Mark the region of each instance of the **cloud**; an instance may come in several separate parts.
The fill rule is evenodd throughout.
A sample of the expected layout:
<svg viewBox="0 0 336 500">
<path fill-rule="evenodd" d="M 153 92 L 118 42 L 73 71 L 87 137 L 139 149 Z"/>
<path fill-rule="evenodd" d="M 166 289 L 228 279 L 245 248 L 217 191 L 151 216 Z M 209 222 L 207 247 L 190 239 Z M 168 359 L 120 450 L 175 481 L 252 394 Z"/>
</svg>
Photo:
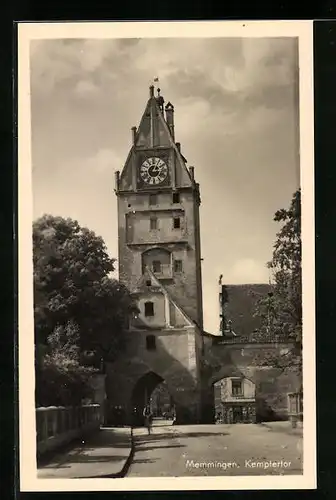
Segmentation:
<svg viewBox="0 0 336 500">
<path fill-rule="evenodd" d="M 233 284 L 254 283 L 268 283 L 268 270 L 264 262 L 259 262 L 250 258 L 245 258 L 235 262 L 229 274 L 229 276 L 225 276 L 226 281 Z"/>
<path fill-rule="evenodd" d="M 117 170 L 120 170 L 125 162 L 125 159 L 118 155 L 114 150 L 108 149 L 102 149 L 98 151 L 97 150 L 96 154 L 90 157 L 85 161 L 84 166 L 85 169 L 90 172 L 104 173 L 107 172 L 112 173 Z"/>
<path fill-rule="evenodd" d="M 190 90 L 190 85 L 194 85 L 193 92 L 203 89 L 202 83 L 207 82 L 207 86 L 232 94 L 249 91 L 255 88 L 260 92 L 261 87 L 268 87 L 275 84 L 285 86 L 291 84 L 296 67 L 293 63 L 293 54 L 295 50 L 295 39 L 227 39 L 175 39 L 109 40 L 51 40 L 31 42 L 31 51 L 32 72 L 34 83 L 43 85 L 43 80 L 47 80 L 49 89 L 67 79 L 87 77 L 93 73 L 105 75 L 110 72 L 119 72 L 126 77 L 136 74 L 138 81 L 149 81 L 158 74 L 162 83 L 172 87 L 177 84 L 184 88 L 186 96 Z"/>
<path fill-rule="evenodd" d="M 211 304 L 217 304 L 217 283 L 219 274 L 224 273 L 226 283 L 268 282 L 268 272 L 264 263 L 270 259 L 275 235 L 272 219 L 274 211 L 287 205 L 298 183 L 297 119 L 298 109 L 295 97 L 298 68 L 295 39 L 166 39 L 84 40 L 46 40 L 31 42 L 32 150 L 34 162 L 34 209 L 36 215 L 48 211 L 55 214 L 72 216 L 103 236 L 113 257 L 117 251 L 117 219 L 113 172 L 122 168 L 131 145 L 131 126 L 138 125 L 148 98 L 148 88 L 155 76 L 159 76 L 163 97 L 174 104 L 176 140 L 180 141 L 189 164 L 194 165 L 202 196 L 201 223 L 204 298 L 206 327 L 211 330 L 216 317 Z"/>
<path fill-rule="evenodd" d="M 99 88 L 90 81 L 86 80 L 81 80 L 79 81 L 78 81 L 75 87 L 75 93 L 76 93 L 80 96 L 91 96 L 92 93 L 97 93 Z"/>
</svg>

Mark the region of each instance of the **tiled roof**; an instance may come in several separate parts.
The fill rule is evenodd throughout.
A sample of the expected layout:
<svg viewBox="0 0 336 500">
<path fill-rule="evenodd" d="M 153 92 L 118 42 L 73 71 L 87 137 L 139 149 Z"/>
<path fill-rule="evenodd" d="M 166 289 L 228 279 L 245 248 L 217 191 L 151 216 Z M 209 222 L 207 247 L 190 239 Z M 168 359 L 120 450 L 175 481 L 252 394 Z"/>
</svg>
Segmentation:
<svg viewBox="0 0 336 500">
<path fill-rule="evenodd" d="M 232 320 L 232 330 L 240 337 L 249 337 L 254 331 L 259 329 L 260 325 L 259 319 L 254 317 L 255 308 L 258 299 L 266 295 L 271 289 L 270 285 L 266 284 L 244 284 L 240 285 L 226 285 L 228 296 L 228 301 L 226 305 L 226 320 Z"/>
</svg>

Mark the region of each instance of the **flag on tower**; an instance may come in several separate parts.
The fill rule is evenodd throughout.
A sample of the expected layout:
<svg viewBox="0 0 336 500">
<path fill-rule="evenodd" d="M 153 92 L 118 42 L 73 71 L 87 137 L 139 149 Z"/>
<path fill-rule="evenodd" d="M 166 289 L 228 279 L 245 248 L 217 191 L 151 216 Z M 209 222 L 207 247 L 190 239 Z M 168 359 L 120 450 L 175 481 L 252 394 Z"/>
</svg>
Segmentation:
<svg viewBox="0 0 336 500">
<path fill-rule="evenodd" d="M 154 80 L 154 82 L 159 82 L 159 78 L 157 77 L 155 77 Z"/>
</svg>

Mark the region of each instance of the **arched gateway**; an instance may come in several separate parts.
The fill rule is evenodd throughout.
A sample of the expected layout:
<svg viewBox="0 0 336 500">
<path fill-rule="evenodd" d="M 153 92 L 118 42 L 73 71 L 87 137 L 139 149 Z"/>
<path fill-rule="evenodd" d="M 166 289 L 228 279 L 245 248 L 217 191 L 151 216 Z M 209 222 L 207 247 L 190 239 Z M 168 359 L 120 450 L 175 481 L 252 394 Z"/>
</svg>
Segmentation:
<svg viewBox="0 0 336 500">
<path fill-rule="evenodd" d="M 115 175 L 115 190 L 118 205 L 119 279 L 131 292 L 137 300 L 139 313 L 130 323 L 126 341 L 127 350 L 122 360 L 107 366 L 106 387 L 108 404 L 122 406 L 130 422 L 135 405 L 142 406 L 148 393 L 162 380 L 166 381 L 177 408 L 177 419 L 179 423 L 212 421 L 214 417 L 213 380 L 217 372 L 224 368 L 229 373 L 236 368 L 229 351 L 212 345 L 214 340 L 203 331 L 202 291 L 199 208 L 201 203 L 199 186 L 194 177 L 194 167 L 187 167 L 187 161 L 182 153 L 180 143 L 175 142 L 174 107 L 170 102 L 164 109 L 164 101 L 158 89 L 158 95 L 154 96 L 154 87 L 151 85 L 149 98 L 138 129 L 132 128 L 132 145 L 122 172 Z M 243 358 L 236 355 L 234 359 L 239 363 Z"/>
</svg>

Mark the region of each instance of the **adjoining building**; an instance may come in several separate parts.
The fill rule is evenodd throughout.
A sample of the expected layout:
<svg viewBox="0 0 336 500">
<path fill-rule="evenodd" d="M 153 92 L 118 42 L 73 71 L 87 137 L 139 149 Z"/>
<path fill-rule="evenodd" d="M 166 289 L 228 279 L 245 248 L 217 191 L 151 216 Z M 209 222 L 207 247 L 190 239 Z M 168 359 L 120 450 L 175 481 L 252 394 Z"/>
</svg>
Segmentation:
<svg viewBox="0 0 336 500">
<path fill-rule="evenodd" d="M 228 377 L 219 381 L 214 384 L 215 400 L 216 422 L 231 424 L 238 423 L 256 423 L 256 397 L 255 384 L 251 381 L 245 378 L 237 377 Z"/>
</svg>

